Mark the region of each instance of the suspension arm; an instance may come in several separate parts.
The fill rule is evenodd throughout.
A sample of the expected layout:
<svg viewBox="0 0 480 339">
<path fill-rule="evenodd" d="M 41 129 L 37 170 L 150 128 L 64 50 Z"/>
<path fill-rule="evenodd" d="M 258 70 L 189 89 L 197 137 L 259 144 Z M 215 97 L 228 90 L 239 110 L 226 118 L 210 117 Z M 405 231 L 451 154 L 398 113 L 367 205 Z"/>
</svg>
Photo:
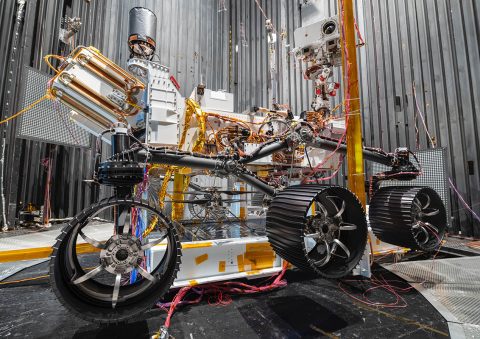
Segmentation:
<svg viewBox="0 0 480 339">
<path fill-rule="evenodd" d="M 271 186 L 265 181 L 257 177 L 251 172 L 246 169 L 240 162 L 231 158 L 215 158 L 201 157 L 198 155 L 186 155 L 172 151 L 158 150 L 151 150 L 148 152 L 142 149 L 134 154 L 137 161 L 142 162 L 147 158 L 149 162 L 184 167 L 213 170 L 225 174 L 233 175 L 270 196 L 274 196 L 276 192 L 275 188 Z"/>
<path fill-rule="evenodd" d="M 277 152 L 288 148 L 293 144 L 300 139 L 305 142 L 307 146 L 323 149 L 332 152 L 336 150 L 341 154 L 347 154 L 347 145 L 343 142 L 339 144 L 339 140 L 321 136 L 310 138 L 306 135 L 301 136 L 302 134 L 303 128 L 301 128 L 298 134 L 294 132 L 283 140 L 276 141 L 259 148 L 249 155 L 247 155 L 239 160 L 239 163 L 244 164 L 248 164 Z M 395 155 L 384 153 L 363 147 L 363 153 L 364 157 L 366 160 L 382 164 L 388 166 L 393 166 L 395 161 Z"/>
<path fill-rule="evenodd" d="M 141 150 L 137 153 L 136 157 L 141 163 L 146 157 L 149 162 L 161 164 L 168 165 L 183 167 L 188 167 L 197 169 L 218 170 L 222 170 L 224 166 L 224 161 L 219 159 L 211 158 L 206 158 L 200 157 L 193 155 L 184 155 L 180 153 L 176 153 L 171 151 L 158 150 L 152 150 L 147 153 L 145 150 Z"/>
<path fill-rule="evenodd" d="M 258 148 L 253 152 L 251 154 L 247 155 L 239 160 L 239 163 L 243 164 L 247 164 L 263 158 L 272 154 L 280 151 L 289 147 L 289 139 L 287 139 L 270 143 L 262 147 L 262 146 Z"/>
<path fill-rule="evenodd" d="M 307 143 L 307 146 L 318 148 L 333 152 L 338 148 L 337 152 L 341 154 L 347 154 L 347 145 L 343 142 L 339 145 L 337 140 L 325 137 L 320 136 L 315 138 L 312 142 Z M 392 155 L 388 154 L 381 153 L 370 150 L 364 147 L 363 150 L 363 155 L 366 160 L 381 164 L 388 166 L 392 166 L 393 159 Z"/>
<path fill-rule="evenodd" d="M 394 153 L 385 153 L 384 151 L 380 150 L 363 147 L 363 156 L 365 160 L 385 165 L 391 168 L 390 170 L 385 172 L 389 177 L 394 177 L 398 180 L 412 180 L 421 174 L 421 170 L 414 165 L 410 160 L 410 154 L 413 154 L 406 148 L 397 148 Z M 307 146 L 324 149 L 330 151 L 336 151 L 342 154 L 347 154 L 347 145 L 343 142 L 323 136 L 312 137 L 304 132 L 304 141 Z"/>
<path fill-rule="evenodd" d="M 292 133 L 284 139 L 273 142 L 260 147 L 252 153 L 238 160 L 240 164 L 248 164 L 282 150 L 289 148 L 300 140 L 308 146 L 323 149 L 332 152 L 336 150 L 341 154 L 347 154 L 347 143 L 341 142 L 339 146 L 339 140 L 321 136 L 313 137 L 306 128 L 300 127 L 298 130 Z M 397 158 L 395 155 L 382 152 L 363 147 L 363 155 L 366 160 L 382 164 L 388 166 L 394 166 Z"/>
<path fill-rule="evenodd" d="M 137 161 L 142 162 L 146 160 L 150 162 L 181 167 L 188 167 L 198 169 L 204 169 L 216 171 L 223 174 L 235 176 L 270 196 L 274 196 L 277 190 L 267 182 L 255 176 L 255 175 L 243 166 L 285 149 L 292 148 L 299 143 L 303 143 L 310 147 L 318 148 L 330 151 L 336 151 L 342 154 L 346 154 L 347 150 L 346 144 L 337 140 L 321 136 L 314 137 L 308 129 L 301 127 L 282 140 L 277 140 L 259 147 L 256 151 L 239 159 L 232 156 L 210 157 L 198 154 L 183 152 L 178 152 L 166 149 L 152 149 L 147 152 L 144 148 L 134 152 Z M 410 173 L 402 178 L 408 180 L 415 178 L 416 174 L 421 172 L 409 161 L 409 151 L 406 149 L 397 149 L 394 154 L 363 147 L 364 159 L 391 167 L 393 169 L 388 173 Z"/>
</svg>

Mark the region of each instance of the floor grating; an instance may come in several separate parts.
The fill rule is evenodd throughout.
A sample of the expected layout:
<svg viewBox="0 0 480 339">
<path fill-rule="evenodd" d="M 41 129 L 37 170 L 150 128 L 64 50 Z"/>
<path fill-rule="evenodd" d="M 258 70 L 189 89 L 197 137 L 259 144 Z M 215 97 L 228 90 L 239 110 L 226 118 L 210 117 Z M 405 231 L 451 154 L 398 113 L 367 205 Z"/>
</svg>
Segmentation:
<svg viewBox="0 0 480 339">
<path fill-rule="evenodd" d="M 442 259 L 400 263 L 384 265 L 385 268 L 406 280 L 419 291 L 431 302 L 449 323 L 452 337 L 465 338 L 480 338 L 480 257 L 463 257 L 461 258 Z"/>
</svg>

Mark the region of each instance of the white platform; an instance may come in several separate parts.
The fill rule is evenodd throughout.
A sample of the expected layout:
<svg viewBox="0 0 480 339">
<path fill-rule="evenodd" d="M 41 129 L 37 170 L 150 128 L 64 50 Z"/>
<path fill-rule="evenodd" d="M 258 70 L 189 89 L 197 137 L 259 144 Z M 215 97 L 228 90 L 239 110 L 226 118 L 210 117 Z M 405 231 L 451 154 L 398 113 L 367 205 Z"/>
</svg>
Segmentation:
<svg viewBox="0 0 480 339">
<path fill-rule="evenodd" d="M 282 259 L 275 254 L 271 248 L 266 237 L 250 237 L 246 238 L 225 239 L 205 241 L 182 243 L 182 262 L 180 270 L 173 286 L 180 287 L 243 278 L 255 278 L 272 275 L 282 270 Z M 152 250 L 151 263 L 152 267 L 156 266 L 163 256 L 165 251 L 165 244 L 156 245 Z"/>
</svg>

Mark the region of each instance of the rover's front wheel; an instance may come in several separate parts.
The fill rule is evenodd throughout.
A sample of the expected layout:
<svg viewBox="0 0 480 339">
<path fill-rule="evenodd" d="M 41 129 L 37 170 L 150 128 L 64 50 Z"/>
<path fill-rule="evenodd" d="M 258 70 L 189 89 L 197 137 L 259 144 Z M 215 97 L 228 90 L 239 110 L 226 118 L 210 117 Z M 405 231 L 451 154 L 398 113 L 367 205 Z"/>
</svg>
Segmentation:
<svg viewBox="0 0 480 339">
<path fill-rule="evenodd" d="M 50 264 L 50 279 L 54 292 L 65 307 L 81 318 L 98 323 L 113 323 L 126 321 L 147 310 L 168 291 L 176 276 L 180 263 L 181 251 L 175 228 L 167 218 L 153 207 L 142 201 L 111 198 L 93 205 L 81 212 L 63 229 L 54 246 Z"/>
</svg>

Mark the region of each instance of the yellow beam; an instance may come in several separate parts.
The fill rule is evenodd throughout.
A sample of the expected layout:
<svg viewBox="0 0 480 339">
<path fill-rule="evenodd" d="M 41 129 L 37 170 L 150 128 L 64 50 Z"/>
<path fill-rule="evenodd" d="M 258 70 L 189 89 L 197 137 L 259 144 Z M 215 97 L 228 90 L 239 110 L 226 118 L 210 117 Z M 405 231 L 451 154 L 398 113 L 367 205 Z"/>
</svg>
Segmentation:
<svg viewBox="0 0 480 339">
<path fill-rule="evenodd" d="M 363 156 L 362 125 L 360 106 L 358 71 L 356 47 L 356 39 L 354 9 L 354 0 L 339 0 L 340 16 L 343 22 L 342 39 L 342 67 L 344 76 L 348 72 L 349 84 L 344 82 L 344 97 L 347 98 L 349 93 L 350 100 L 345 103 L 350 105 L 350 114 L 348 115 L 347 142 L 348 180 L 348 186 L 351 191 L 356 194 L 361 203 L 365 208 L 366 202 L 364 165 Z M 347 62 L 347 54 L 348 56 L 348 65 Z"/>
<path fill-rule="evenodd" d="M 0 251 L 0 263 L 17 261 L 24 260 L 29 260 L 47 258 L 51 255 L 52 251 L 52 247 L 39 247 L 41 248 L 18 249 L 16 250 Z M 92 253 L 100 251 L 98 248 L 96 248 L 89 244 L 80 244 L 76 246 L 77 255 L 78 254 Z"/>
<path fill-rule="evenodd" d="M 51 255 L 52 251 L 52 247 L 39 247 L 35 248 L 21 249 L 14 250 L 0 251 L 0 263 L 20 261 L 23 260 L 29 260 L 47 258 Z M 99 252 L 100 250 L 89 244 L 85 243 L 86 244 L 77 244 L 76 249 L 77 254 L 83 254 Z M 214 242 L 202 242 L 200 243 L 181 243 L 182 249 L 205 248 L 212 247 Z M 162 243 L 155 246 L 165 246 L 167 245 Z"/>
</svg>

